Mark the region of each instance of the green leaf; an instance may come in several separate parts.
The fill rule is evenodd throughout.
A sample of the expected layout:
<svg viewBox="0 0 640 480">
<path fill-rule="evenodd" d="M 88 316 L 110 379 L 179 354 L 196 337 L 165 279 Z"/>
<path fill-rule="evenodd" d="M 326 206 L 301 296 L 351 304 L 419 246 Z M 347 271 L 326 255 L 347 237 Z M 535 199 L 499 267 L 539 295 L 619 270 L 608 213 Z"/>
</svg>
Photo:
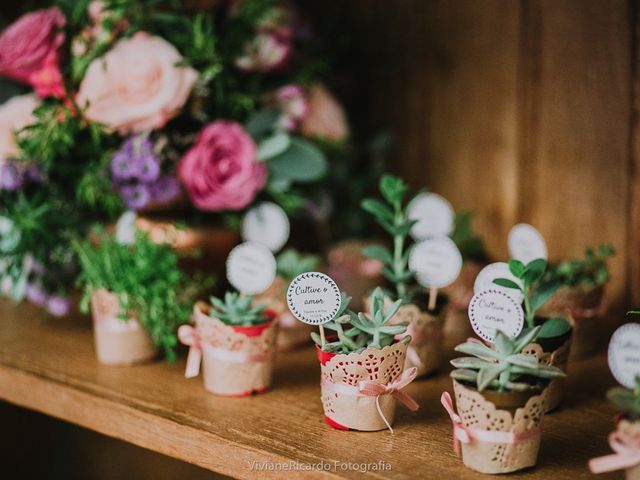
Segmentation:
<svg viewBox="0 0 640 480">
<path fill-rule="evenodd" d="M 499 359 L 501 358 L 500 354 L 496 351 L 483 344 L 475 342 L 466 342 L 456 346 L 455 351 L 479 357 L 483 357 L 493 359 Z"/>
<path fill-rule="evenodd" d="M 521 278 L 530 285 L 534 284 L 540 280 L 544 274 L 546 270 L 547 266 L 547 261 L 543 259 L 535 259 L 528 263 L 524 270 Z"/>
<path fill-rule="evenodd" d="M 520 285 L 509 279 L 503 278 L 498 278 L 493 280 L 493 283 L 500 286 L 507 288 L 519 290 L 521 291 L 521 289 Z"/>
<path fill-rule="evenodd" d="M 516 259 L 511 259 L 508 263 L 509 269 L 512 274 L 517 278 L 522 278 L 525 268 L 524 264 L 520 261 Z"/>
<path fill-rule="evenodd" d="M 323 153 L 314 145 L 307 141 L 297 138 L 291 138 L 289 148 L 281 154 L 269 160 L 268 165 L 272 175 L 277 177 L 299 182 L 311 182 L 316 181 L 323 177 L 326 173 L 328 168 L 327 161 Z"/>
<path fill-rule="evenodd" d="M 492 381 L 493 381 L 502 373 L 504 369 L 504 365 L 500 364 L 488 364 L 479 370 L 477 378 L 477 383 L 478 391 L 482 391 L 486 389 Z"/>
<path fill-rule="evenodd" d="M 520 352 L 529 344 L 533 342 L 538 338 L 541 328 L 542 327 L 538 326 L 533 328 L 525 328 L 515 340 L 514 352 Z"/>
<path fill-rule="evenodd" d="M 571 330 L 571 325 L 564 319 L 559 317 L 555 317 L 546 321 L 541 327 L 539 335 L 540 338 L 553 338 L 561 336 L 565 334 Z"/>
<path fill-rule="evenodd" d="M 384 198 L 392 205 L 397 204 L 401 202 L 408 189 L 407 185 L 399 178 L 391 175 L 385 174 L 380 178 L 380 190 Z"/>
<path fill-rule="evenodd" d="M 257 157 L 260 160 L 268 160 L 281 154 L 290 147 L 291 139 L 289 135 L 285 132 L 278 132 L 273 135 L 261 141 L 258 148 Z"/>
<path fill-rule="evenodd" d="M 392 264 L 393 260 L 392 256 L 390 252 L 387 248 L 380 245 L 370 245 L 362 248 L 362 254 L 368 257 L 379 260 L 386 264 Z"/>
<path fill-rule="evenodd" d="M 252 137 L 257 138 L 273 130 L 276 123 L 280 117 L 280 111 L 274 108 L 269 108 L 258 111 L 245 125 L 245 128 Z"/>
<path fill-rule="evenodd" d="M 535 311 L 542 307 L 555 293 L 562 284 L 558 281 L 549 281 L 541 284 L 536 288 L 532 295 L 531 300 L 531 308 Z"/>
<path fill-rule="evenodd" d="M 391 225 L 393 223 L 394 217 L 393 211 L 386 205 L 380 201 L 376 199 L 364 199 L 361 203 L 362 209 L 371 214 L 379 220 L 383 220 Z"/>
</svg>

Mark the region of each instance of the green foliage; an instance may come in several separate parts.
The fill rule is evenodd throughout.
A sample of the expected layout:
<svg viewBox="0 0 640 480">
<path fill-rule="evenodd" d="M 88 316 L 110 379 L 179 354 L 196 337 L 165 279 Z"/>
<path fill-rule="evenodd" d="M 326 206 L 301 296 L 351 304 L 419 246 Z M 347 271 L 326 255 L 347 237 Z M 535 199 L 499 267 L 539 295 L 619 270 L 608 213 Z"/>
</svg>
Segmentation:
<svg viewBox="0 0 640 480">
<path fill-rule="evenodd" d="M 218 319 L 227 325 L 240 326 L 249 326 L 262 324 L 270 320 L 264 315 L 265 305 L 261 305 L 253 306 L 253 297 L 249 295 L 241 295 L 236 292 L 225 292 L 224 301 L 215 297 L 210 298 L 212 308 L 210 312 L 210 316 Z"/>
<path fill-rule="evenodd" d="M 523 348 L 538 338 L 541 327 L 525 329 L 515 340 L 510 338 L 500 331 L 496 331 L 495 350 L 479 342 L 466 342 L 457 346 L 455 350 L 472 356 L 453 359 L 451 363 L 456 369 L 451 372 L 451 377 L 457 380 L 475 385 L 480 392 L 486 389 L 500 391 L 523 391 L 540 386 L 541 381 L 566 375 L 556 367 L 544 365 L 534 356 L 521 353 Z"/>
<path fill-rule="evenodd" d="M 212 285 L 212 280 L 198 276 L 191 278 L 179 269 L 178 258 L 168 244 L 155 244 L 144 232 L 136 232 L 135 241 L 132 245 L 121 244 L 103 232 L 97 231 L 98 246 L 94 246 L 89 240 L 82 242 L 74 241 L 73 246 L 77 253 L 82 270 L 78 278 L 78 283 L 84 290 L 82 308 L 86 312 L 92 291 L 104 289 L 120 297 L 121 317 L 125 321 L 132 313 L 150 334 L 154 344 L 163 349 L 168 361 L 175 360 L 176 332 L 177 327 L 189 321 L 195 298 L 198 293 Z"/>
<path fill-rule="evenodd" d="M 293 280 L 297 276 L 303 273 L 317 270 L 320 260 L 319 256 L 313 255 L 303 255 L 291 247 L 281 252 L 277 257 L 277 274 L 281 277 L 289 281 Z"/>
<path fill-rule="evenodd" d="M 465 261 L 471 260 L 484 261 L 488 258 L 483 240 L 476 234 L 472 231 L 472 222 L 474 215 L 474 211 L 466 211 L 464 212 L 456 213 L 455 218 L 454 230 L 451 236 L 451 238 L 459 249 Z"/>
<path fill-rule="evenodd" d="M 607 399 L 617 407 L 619 411 L 623 413 L 627 417 L 632 420 L 636 420 L 640 418 L 640 377 L 636 377 L 636 385 L 634 389 L 629 389 L 621 387 L 615 387 L 610 389 L 607 393 Z"/>
<path fill-rule="evenodd" d="M 566 260 L 554 265 L 551 265 L 545 277 L 548 280 L 556 280 L 569 287 L 582 287 L 587 289 L 591 289 L 606 284 L 610 277 L 607 261 L 609 258 L 615 255 L 615 250 L 611 245 L 603 244 L 594 249 L 590 247 L 585 250 L 584 258 L 579 258 Z"/>
<path fill-rule="evenodd" d="M 313 340 L 326 352 L 341 353 L 360 352 L 367 348 L 382 348 L 392 344 L 396 335 L 404 333 L 407 327 L 406 323 L 390 325 L 389 323 L 403 303 L 399 300 L 385 308 L 384 303 L 384 293 L 378 288 L 373 293 L 371 314 L 368 316 L 363 313 L 356 314 L 348 309 L 350 298 L 343 294 L 340 308 L 333 320 L 324 324 L 324 328 L 335 332 L 337 340 L 323 344 L 318 334 L 314 332 L 311 335 Z M 401 340 L 409 343 L 411 337 L 407 336 Z"/>
<path fill-rule="evenodd" d="M 409 289 L 410 284 L 414 281 L 415 275 L 408 267 L 408 260 L 412 249 L 407 244 L 409 233 L 416 221 L 409 218 L 406 205 L 403 201 L 409 187 L 399 178 L 389 175 L 383 175 L 380 180 L 379 187 L 385 202 L 375 199 L 364 199 L 361 205 L 364 210 L 373 216 L 376 221 L 393 237 L 393 252 L 382 246 L 370 246 L 363 249 L 363 254 L 379 260 L 383 263 L 383 273 L 386 278 L 395 285 L 396 297 L 403 301 L 409 301 L 411 296 Z"/>
</svg>

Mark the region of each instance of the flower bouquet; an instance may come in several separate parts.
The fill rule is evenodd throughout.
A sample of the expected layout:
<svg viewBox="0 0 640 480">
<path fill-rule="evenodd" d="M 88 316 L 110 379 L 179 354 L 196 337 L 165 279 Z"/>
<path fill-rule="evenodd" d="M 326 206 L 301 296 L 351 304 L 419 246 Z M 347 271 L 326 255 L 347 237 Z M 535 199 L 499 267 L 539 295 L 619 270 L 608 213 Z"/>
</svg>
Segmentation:
<svg viewBox="0 0 640 480">
<path fill-rule="evenodd" d="M 182 343 L 190 346 L 185 377 L 190 378 L 198 375 L 201 361 L 203 366 L 204 385 L 206 390 L 219 395 L 239 397 L 267 392 L 271 384 L 278 330 L 275 311 L 267 310 L 264 305 L 254 305 L 252 295 L 243 296 L 234 292 L 227 292 L 222 300 L 212 296 L 210 305 L 204 302 L 197 302 L 193 311 L 195 326 L 185 325 L 180 327 L 179 336 Z"/>
<path fill-rule="evenodd" d="M 479 341 L 468 341 L 456 347 L 457 351 L 473 356 L 454 359 L 450 362 L 456 369 L 451 372 L 458 413 L 454 410 L 451 398 L 448 392 L 443 393 L 441 400 L 453 423 L 453 434 L 456 453 L 461 456 L 466 466 L 479 472 L 493 474 L 512 472 L 536 465 L 541 438 L 540 427 L 546 408 L 549 380 L 565 376 L 561 369 L 543 364 L 537 358 L 524 353 L 527 346 L 535 341 L 542 327 L 525 329 L 517 338 L 511 339 L 498 330 L 495 339 L 495 348 L 491 348 Z"/>
<path fill-rule="evenodd" d="M 333 320 L 322 326 L 336 334 L 326 342 L 313 331 L 312 337 L 316 344 L 318 356 L 321 366 L 321 395 L 326 423 L 338 429 L 345 430 L 376 431 L 387 428 L 392 431 L 392 425 L 394 421 L 396 400 L 400 401 L 411 410 L 417 410 L 418 404 L 401 390 L 414 379 L 417 373 L 415 368 L 404 371 L 406 350 L 411 338 L 404 333 L 408 324 L 393 324 L 392 320 L 401 307 L 401 299 L 385 308 L 385 298 L 380 288 L 373 292 L 371 311 L 369 315 L 362 313 L 356 314 L 347 310 L 350 299 L 343 295 L 340 307 Z"/>
<path fill-rule="evenodd" d="M 376 220 L 393 238 L 393 251 L 377 244 L 363 248 L 363 254 L 383 263 L 382 273 L 389 282 L 394 285 L 394 292 L 386 292 L 388 305 L 395 299 L 400 301 L 400 306 L 392 321 L 396 323 L 406 323 L 412 340 L 408 350 L 406 368 L 416 367 L 419 376 L 434 372 L 440 365 L 442 354 L 442 331 L 448 299 L 445 295 L 438 295 L 435 308 L 429 310 L 426 291 L 415 283 L 415 273 L 408 268 L 408 264 L 411 247 L 408 243 L 409 232 L 416 221 L 409 218 L 407 206 L 403 204 L 403 199 L 409 188 L 401 179 L 385 174 L 380 181 L 380 190 L 386 203 L 376 199 L 367 199 L 362 202 L 363 209 L 374 216 Z M 371 307 L 371 299 L 365 299 L 365 312 Z"/>
</svg>

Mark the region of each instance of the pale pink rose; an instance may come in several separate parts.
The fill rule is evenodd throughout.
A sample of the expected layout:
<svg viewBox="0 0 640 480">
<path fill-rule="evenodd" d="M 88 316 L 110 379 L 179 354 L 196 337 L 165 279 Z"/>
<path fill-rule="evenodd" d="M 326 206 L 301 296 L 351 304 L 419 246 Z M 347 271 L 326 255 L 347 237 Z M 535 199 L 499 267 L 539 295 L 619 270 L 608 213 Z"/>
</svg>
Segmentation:
<svg viewBox="0 0 640 480">
<path fill-rule="evenodd" d="M 256 159 L 257 146 L 240 124 L 226 121 L 217 121 L 206 126 L 199 134 L 195 143 L 186 153 L 179 163 L 178 174 L 194 205 L 201 210 L 211 211 L 238 210 L 248 206 L 265 184 L 267 179 L 267 167 Z"/>
<path fill-rule="evenodd" d="M 326 140 L 338 142 L 342 141 L 348 137 L 349 133 L 349 128 L 343 108 L 331 93 L 321 84 L 316 84 L 310 90 L 307 97 L 308 107 L 308 111 L 301 123 L 301 130 L 303 134 L 308 137 L 317 137 Z"/>
<path fill-rule="evenodd" d="M 6 159 L 16 157 L 19 153 L 19 149 L 15 139 L 15 133 L 30 124 L 34 123 L 35 119 L 33 112 L 35 108 L 39 105 L 39 101 L 35 94 L 28 94 L 13 97 L 0 106 L 0 163 Z"/>
<path fill-rule="evenodd" d="M 140 32 L 132 37 L 118 41 L 110 51 L 90 64 L 85 76 L 80 85 L 77 101 L 81 107 L 88 106 L 84 115 L 91 120 L 101 123 L 123 134 L 141 132 L 162 127 L 179 112 L 186 102 L 197 79 L 197 73 L 193 68 L 175 66 L 183 60 L 177 49 L 163 39 Z"/>
<path fill-rule="evenodd" d="M 282 114 L 279 121 L 281 127 L 288 131 L 295 131 L 298 127 L 300 120 L 308 113 L 308 106 L 304 90 L 298 85 L 287 85 L 278 89 L 275 95 L 276 99 L 276 103 Z"/>
<path fill-rule="evenodd" d="M 93 0 L 88 7 L 88 14 L 93 23 L 98 24 L 102 22 L 103 20 L 107 18 L 108 14 L 105 10 L 105 3 L 100 0 Z"/>
<path fill-rule="evenodd" d="M 244 54 L 235 61 L 236 66 L 244 71 L 251 71 L 268 72 L 282 69 L 286 66 L 290 57 L 292 50 L 292 40 L 289 35 L 273 32 L 264 31 L 258 33 L 252 40 L 245 45 Z"/>
<path fill-rule="evenodd" d="M 37 93 L 42 97 L 52 95 L 59 97 L 64 97 L 64 89 L 59 67 L 59 49 L 65 38 L 63 30 L 66 20 L 59 8 L 53 7 L 48 9 L 37 10 L 21 17 L 4 31 L 0 36 L 0 74 L 24 83 L 28 83 L 35 87 Z"/>
</svg>

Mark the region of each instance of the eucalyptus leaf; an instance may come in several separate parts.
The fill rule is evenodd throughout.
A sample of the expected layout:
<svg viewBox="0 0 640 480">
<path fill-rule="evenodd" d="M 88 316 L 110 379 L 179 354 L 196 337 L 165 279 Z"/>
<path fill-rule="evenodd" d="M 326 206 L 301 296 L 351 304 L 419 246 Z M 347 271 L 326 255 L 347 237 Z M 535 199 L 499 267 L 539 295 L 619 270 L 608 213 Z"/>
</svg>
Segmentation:
<svg viewBox="0 0 640 480">
<path fill-rule="evenodd" d="M 322 178 L 326 174 L 328 166 L 327 161 L 324 155 L 316 146 L 309 142 L 300 138 L 294 137 L 290 139 L 290 147 L 282 153 L 272 158 L 267 162 L 271 173 L 275 177 L 303 183 L 316 181 Z"/>
<path fill-rule="evenodd" d="M 552 338 L 559 337 L 566 334 L 571 330 L 571 326 L 567 320 L 563 318 L 558 317 L 554 317 L 544 322 L 540 329 L 539 336 L 541 338 Z"/>
<path fill-rule="evenodd" d="M 269 160 L 285 152 L 291 146 L 291 137 L 285 132 L 278 132 L 273 135 L 262 140 L 258 145 L 257 158 L 260 160 Z"/>
</svg>

